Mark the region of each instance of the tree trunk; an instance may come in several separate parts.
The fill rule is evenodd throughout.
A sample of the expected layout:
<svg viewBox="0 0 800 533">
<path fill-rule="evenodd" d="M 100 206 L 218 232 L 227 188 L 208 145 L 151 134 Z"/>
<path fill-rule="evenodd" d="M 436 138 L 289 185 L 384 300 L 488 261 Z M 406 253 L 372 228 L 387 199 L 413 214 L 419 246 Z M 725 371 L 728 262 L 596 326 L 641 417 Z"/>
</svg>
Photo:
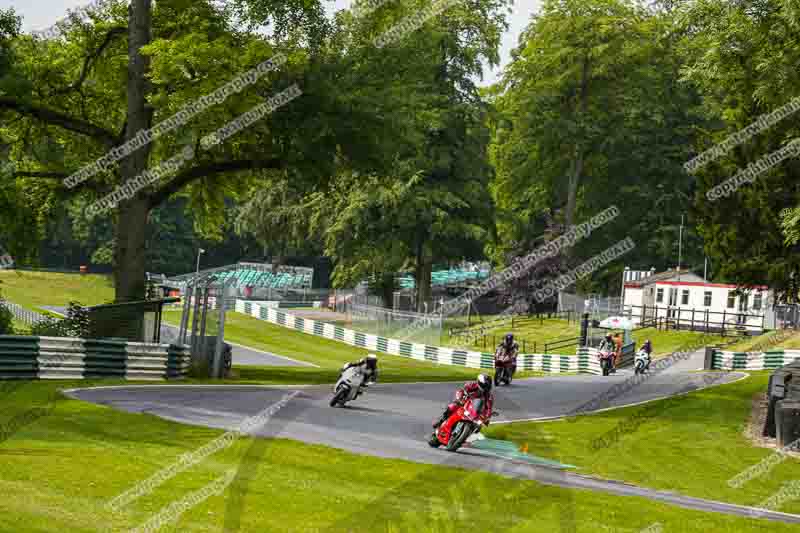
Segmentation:
<svg viewBox="0 0 800 533">
<path fill-rule="evenodd" d="M 118 219 L 116 231 L 115 267 L 115 280 L 116 302 L 144 299 L 145 294 L 145 263 L 146 229 L 150 207 L 148 199 L 137 196 L 131 199 L 121 202 L 118 212 Z M 151 0 L 132 0 L 129 9 L 129 22 L 127 102 L 127 126 L 125 134 L 125 141 L 133 139 L 138 132 L 151 127 L 152 111 L 147 105 L 146 98 L 149 88 L 146 76 L 149 68 L 149 59 L 138 52 L 151 41 Z M 147 170 L 149 155 L 151 147 L 148 143 L 121 161 L 122 183 L 126 182 Z"/>
<path fill-rule="evenodd" d="M 565 216 L 567 228 L 571 228 L 574 224 L 577 199 L 584 163 L 585 154 L 582 146 L 585 139 L 579 139 L 575 148 L 575 158 L 572 167 L 572 172 L 569 177 L 568 188 L 567 206 Z M 576 116 L 576 119 L 579 123 L 585 117 L 588 106 L 589 86 L 589 60 L 587 56 L 583 63 L 581 83 Z M 581 132 L 582 137 L 586 132 Z"/>
<path fill-rule="evenodd" d="M 381 294 L 384 306 L 387 308 L 392 309 L 394 305 L 394 291 L 395 287 L 394 282 L 394 273 L 382 273 L 381 288 Z"/>
<path fill-rule="evenodd" d="M 426 252 L 426 247 L 422 238 L 420 239 L 417 246 L 416 268 L 415 271 L 417 310 L 417 312 L 425 312 L 425 303 L 429 302 L 431 298 L 431 286 L 432 258 Z"/>
<path fill-rule="evenodd" d="M 565 217 L 566 226 L 569 228 L 574 225 L 577 196 L 579 188 L 581 175 L 583 167 L 584 156 L 582 150 L 578 147 L 576 147 L 575 159 L 573 165 L 573 171 L 569 177 L 567 205 Z"/>
<path fill-rule="evenodd" d="M 146 199 L 134 199 L 119 206 L 116 233 L 115 298 L 117 302 L 140 300 L 144 299 L 145 292 L 146 225 L 150 207 Z"/>
</svg>

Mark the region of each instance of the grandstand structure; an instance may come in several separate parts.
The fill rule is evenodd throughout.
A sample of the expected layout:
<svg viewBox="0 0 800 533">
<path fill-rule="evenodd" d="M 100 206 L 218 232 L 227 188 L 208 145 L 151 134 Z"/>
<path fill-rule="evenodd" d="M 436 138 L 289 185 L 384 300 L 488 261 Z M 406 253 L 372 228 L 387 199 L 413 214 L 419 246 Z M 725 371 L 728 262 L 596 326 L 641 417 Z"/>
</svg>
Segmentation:
<svg viewBox="0 0 800 533">
<path fill-rule="evenodd" d="M 456 288 L 468 286 L 488 278 L 490 274 L 490 268 L 483 266 L 471 268 L 470 267 L 435 271 L 431 275 L 431 283 L 432 287 L 445 288 Z M 408 290 L 414 289 L 416 285 L 414 277 L 410 274 L 404 274 L 397 277 L 398 288 Z"/>
<path fill-rule="evenodd" d="M 302 267 L 248 262 L 239 262 L 234 264 L 200 271 L 200 278 L 204 279 L 213 273 L 218 281 L 223 282 L 233 279 L 236 286 L 243 296 L 256 297 L 260 293 L 286 293 L 292 290 L 311 289 L 314 269 L 306 267 Z M 197 273 L 190 273 L 166 279 L 161 284 L 183 292 L 194 282 Z"/>
</svg>

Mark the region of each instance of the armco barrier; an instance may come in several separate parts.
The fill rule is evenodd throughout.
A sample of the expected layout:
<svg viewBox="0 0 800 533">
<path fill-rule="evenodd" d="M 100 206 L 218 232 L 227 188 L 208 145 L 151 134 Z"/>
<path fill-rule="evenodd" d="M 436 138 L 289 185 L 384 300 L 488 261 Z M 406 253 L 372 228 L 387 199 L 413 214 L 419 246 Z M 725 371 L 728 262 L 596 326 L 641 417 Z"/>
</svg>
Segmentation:
<svg viewBox="0 0 800 533">
<path fill-rule="evenodd" d="M 458 366 L 480 369 L 493 369 L 493 354 L 412 343 L 360 332 L 323 322 L 299 317 L 257 302 L 237 299 L 235 308 L 237 312 L 287 328 L 370 350 L 438 364 Z M 518 370 L 557 373 L 582 373 L 601 374 L 599 363 L 589 348 L 584 354 L 579 350 L 578 355 L 538 354 L 520 354 L 518 358 Z"/>
<path fill-rule="evenodd" d="M 800 359 L 800 350 L 786 350 L 780 349 L 763 352 L 734 352 L 718 350 L 714 349 L 712 356 L 712 369 L 719 370 L 753 370 L 776 369 Z"/>
<path fill-rule="evenodd" d="M 25 336 L 0 336 L 0 379 L 74 379 L 115 377 L 133 380 L 156 380 L 182 378 L 188 374 L 191 364 L 189 346 L 129 342 L 125 341 Z"/>
</svg>

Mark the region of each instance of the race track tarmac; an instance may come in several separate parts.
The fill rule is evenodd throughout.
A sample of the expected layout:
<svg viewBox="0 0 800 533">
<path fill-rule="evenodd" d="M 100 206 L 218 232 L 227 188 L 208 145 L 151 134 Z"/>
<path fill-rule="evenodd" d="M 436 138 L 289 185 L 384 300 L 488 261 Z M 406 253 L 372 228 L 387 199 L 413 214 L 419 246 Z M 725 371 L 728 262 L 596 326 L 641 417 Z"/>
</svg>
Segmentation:
<svg viewBox="0 0 800 533">
<path fill-rule="evenodd" d="M 356 453 L 388 458 L 398 458 L 424 463 L 479 469 L 511 477 L 524 478 L 559 486 L 603 491 L 619 495 L 639 496 L 692 509 L 751 517 L 754 512 L 751 508 L 683 496 L 580 475 L 548 467 L 517 463 L 486 456 L 474 449 L 464 448 L 456 454 L 429 447 L 425 441 L 431 430 L 431 424 L 451 398 L 458 383 L 376 384 L 364 395 L 344 408 L 330 408 L 331 391 L 331 386 L 282 387 L 252 386 L 146 386 L 75 389 L 67 393 L 74 398 L 135 413 L 146 413 L 182 423 L 233 430 L 248 417 L 254 416 L 294 392 L 298 393 L 255 434 L 259 436 L 289 438 L 309 443 L 326 445 Z M 606 377 L 584 375 L 516 380 L 511 387 L 502 387 L 498 390 L 495 408 L 500 414 L 492 421 L 505 422 L 567 415 L 631 377 L 630 370 Z M 705 388 L 704 373 L 664 372 L 650 377 L 606 406 L 621 406 L 655 399 L 698 388 Z M 800 524 L 800 516 L 761 510 L 761 518 Z M 746 374 L 730 373 L 714 383 L 725 383 L 745 378 Z"/>
</svg>

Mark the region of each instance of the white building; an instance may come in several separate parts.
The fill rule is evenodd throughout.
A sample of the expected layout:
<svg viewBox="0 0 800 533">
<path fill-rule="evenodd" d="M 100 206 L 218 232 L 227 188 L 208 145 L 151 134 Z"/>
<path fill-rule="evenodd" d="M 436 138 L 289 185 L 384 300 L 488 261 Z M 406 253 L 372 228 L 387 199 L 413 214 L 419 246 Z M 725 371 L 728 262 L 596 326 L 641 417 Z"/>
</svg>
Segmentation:
<svg viewBox="0 0 800 533">
<path fill-rule="evenodd" d="M 711 330 L 730 329 L 743 326 L 749 331 L 758 331 L 774 328 L 774 315 L 771 308 L 772 294 L 766 286 L 750 288 L 746 294 L 736 296 L 737 285 L 704 282 L 702 278 L 685 270 L 671 270 L 624 283 L 624 314 L 637 324 L 659 320 L 666 321 L 683 329 L 694 329 Z"/>
</svg>

